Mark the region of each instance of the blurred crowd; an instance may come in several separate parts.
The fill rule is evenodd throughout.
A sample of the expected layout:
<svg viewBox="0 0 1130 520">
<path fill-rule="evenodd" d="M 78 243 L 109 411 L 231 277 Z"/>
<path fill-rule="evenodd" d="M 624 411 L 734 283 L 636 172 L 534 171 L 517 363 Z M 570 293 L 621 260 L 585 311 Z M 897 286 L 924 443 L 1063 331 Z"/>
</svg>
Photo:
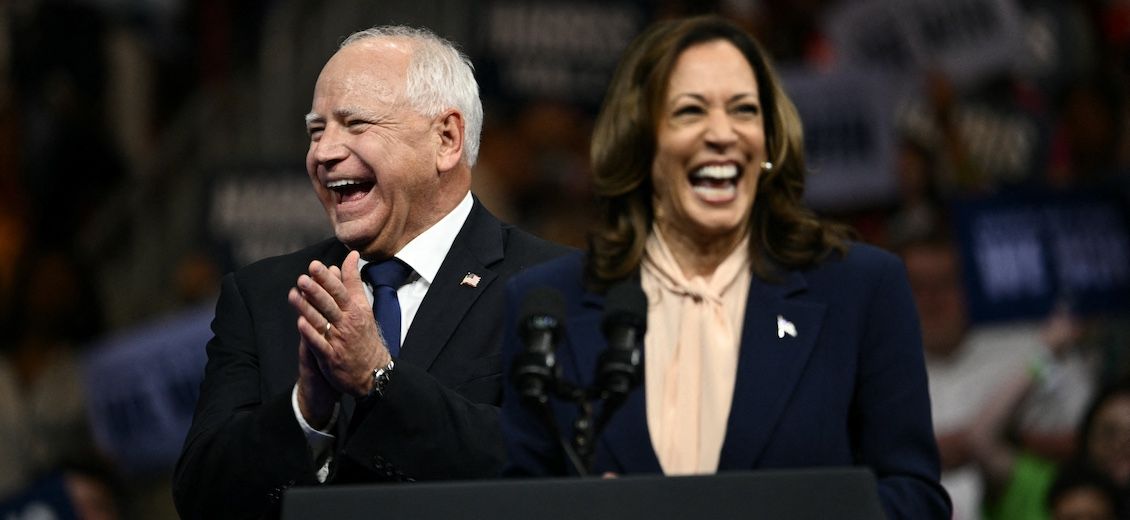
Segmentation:
<svg viewBox="0 0 1130 520">
<path fill-rule="evenodd" d="M 247 162 L 288 169 L 290 180 L 304 186 L 302 114 L 317 70 L 290 80 L 298 99 L 286 106 L 260 107 L 270 97 L 247 78 L 307 56 L 292 42 L 293 57 L 263 51 L 281 11 L 327 19 L 343 12 L 373 16 L 337 20 L 338 37 L 367 25 L 395 22 L 429 25 L 463 43 L 482 74 L 486 119 L 473 190 L 496 215 L 549 239 L 583 248 L 589 220 L 588 139 L 601 89 L 583 95 L 515 93 L 494 84 L 481 24 L 463 28 L 443 7 L 458 5 L 461 12 L 535 3 L 515 0 L 387 2 L 401 18 L 387 19 L 378 7 L 348 9 L 345 2 L 187 0 L 152 2 L 14 0 L 0 5 L 0 469 L 0 507 L 55 485 L 83 518 L 173 518 L 167 480 L 172 466 L 127 469 L 92 431 L 91 394 L 99 389 L 84 372 L 86 364 L 126 331 L 212 303 L 220 275 L 244 263 L 227 238 L 209 227 L 217 219 L 210 196 L 224 180 L 211 171 Z M 1100 310 L 1080 303 L 1078 294 L 1058 294 L 1044 312 L 1005 321 L 980 318 L 970 307 L 971 241 L 958 230 L 956 209 L 965 201 L 1023 192 L 1068 197 L 1083 191 L 1102 194 L 1123 210 L 1117 228 L 1127 229 L 1125 208 L 1130 206 L 1130 0 L 984 0 L 965 3 L 1006 6 L 1020 14 L 1019 46 L 1031 60 L 969 81 L 926 61 L 890 108 L 890 151 L 873 174 L 891 179 L 891 192 L 861 204 L 847 200 L 816 209 L 854 226 L 862 240 L 893 250 L 904 258 L 920 311 L 943 475 L 955 504 L 955 518 L 1074 518 L 1067 513 L 1089 507 L 1116 519 L 1130 515 L 1130 314 L 1125 294 Z M 755 34 L 783 69 L 829 71 L 850 63 L 828 22 L 850 2 L 830 0 L 621 1 L 639 16 L 637 28 L 649 19 L 709 12 L 723 13 Z M 286 111 L 293 128 L 259 140 L 238 138 L 242 110 Z M 312 58 L 318 64 L 333 50 L 330 40 Z M 585 7 L 593 2 L 561 0 L 541 3 Z M 258 153 L 240 150 L 249 141 Z"/>
</svg>

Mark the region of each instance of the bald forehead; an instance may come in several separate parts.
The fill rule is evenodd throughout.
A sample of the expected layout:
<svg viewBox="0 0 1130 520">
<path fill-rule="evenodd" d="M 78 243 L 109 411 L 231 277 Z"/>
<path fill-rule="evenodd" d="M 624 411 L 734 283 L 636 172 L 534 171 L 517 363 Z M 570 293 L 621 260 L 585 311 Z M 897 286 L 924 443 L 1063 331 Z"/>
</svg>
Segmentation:
<svg viewBox="0 0 1130 520">
<path fill-rule="evenodd" d="M 356 47 L 369 48 L 373 50 L 377 50 L 384 49 L 390 51 L 400 52 L 406 55 L 410 55 L 419 43 L 413 38 L 396 35 L 376 35 L 359 38 L 341 47 L 339 51 Z"/>
<path fill-rule="evenodd" d="M 339 49 L 330 60 L 331 63 L 335 61 L 346 61 L 353 65 L 363 67 L 367 64 L 374 67 L 390 68 L 404 75 L 415 51 L 417 43 L 408 38 L 392 36 L 375 36 L 357 40 Z"/>
<path fill-rule="evenodd" d="M 407 69 L 412 53 L 412 43 L 405 38 L 385 37 L 373 37 L 354 42 L 338 50 L 327 63 L 320 74 L 316 88 L 316 96 L 334 93 L 352 95 L 372 96 L 385 102 L 391 103 L 400 99 L 404 88 Z"/>
</svg>

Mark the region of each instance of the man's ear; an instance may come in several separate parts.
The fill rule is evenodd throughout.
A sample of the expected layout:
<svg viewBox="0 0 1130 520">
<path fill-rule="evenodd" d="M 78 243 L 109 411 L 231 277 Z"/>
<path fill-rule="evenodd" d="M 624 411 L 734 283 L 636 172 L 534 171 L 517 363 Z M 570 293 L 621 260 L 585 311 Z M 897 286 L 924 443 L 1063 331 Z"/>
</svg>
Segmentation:
<svg viewBox="0 0 1130 520">
<path fill-rule="evenodd" d="M 439 146 L 437 150 L 437 171 L 442 172 L 450 171 L 463 159 L 464 143 L 464 121 L 461 113 L 454 109 L 449 109 L 435 119 L 434 128 L 439 139 Z"/>
</svg>

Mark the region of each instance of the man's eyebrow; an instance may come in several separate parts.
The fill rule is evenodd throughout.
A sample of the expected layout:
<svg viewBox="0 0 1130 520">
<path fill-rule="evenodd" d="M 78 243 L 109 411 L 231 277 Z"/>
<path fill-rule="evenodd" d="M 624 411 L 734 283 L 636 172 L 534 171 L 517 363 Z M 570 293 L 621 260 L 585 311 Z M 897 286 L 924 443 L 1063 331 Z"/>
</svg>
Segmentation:
<svg viewBox="0 0 1130 520">
<path fill-rule="evenodd" d="M 342 120 L 348 119 L 351 117 L 356 117 L 370 120 L 379 118 L 378 114 L 371 110 L 359 107 L 344 107 L 333 110 L 333 116 L 336 118 Z"/>
<path fill-rule="evenodd" d="M 353 116 L 359 116 L 368 119 L 377 119 L 378 117 L 374 112 L 358 108 L 348 107 L 336 109 L 332 112 L 334 119 L 341 120 L 347 119 Z M 311 112 L 304 116 L 305 122 L 307 126 L 312 124 L 325 122 L 325 118 L 317 113 Z"/>
</svg>

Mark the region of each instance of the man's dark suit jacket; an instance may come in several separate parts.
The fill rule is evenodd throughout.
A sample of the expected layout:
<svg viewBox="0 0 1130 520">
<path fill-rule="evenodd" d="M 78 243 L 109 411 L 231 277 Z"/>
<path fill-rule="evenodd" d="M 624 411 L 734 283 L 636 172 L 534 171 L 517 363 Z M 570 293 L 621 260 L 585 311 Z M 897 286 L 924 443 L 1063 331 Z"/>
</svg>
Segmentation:
<svg viewBox="0 0 1130 520">
<path fill-rule="evenodd" d="M 780 282 L 771 283 L 752 277 L 742 327 L 737 376 L 718 471 L 825 466 L 868 466 L 877 476 L 880 499 L 890 518 L 931 519 L 950 518 L 948 496 L 939 483 L 940 464 L 933 433 L 919 324 L 905 272 L 896 257 L 872 247 L 855 243 L 846 257 L 830 259 L 809 270 L 784 271 Z M 507 317 L 511 324 L 521 303 L 531 289 L 547 285 L 561 292 L 566 304 L 564 333 L 555 353 L 565 378 L 584 385 L 591 384 L 606 340 L 600 332 L 605 298 L 582 286 L 583 255 L 567 255 L 523 272 L 509 283 Z M 641 383 L 614 415 L 596 444 L 594 473 L 663 473 L 651 442 L 646 415 L 645 385 Z M 504 378 L 503 432 L 509 458 L 508 475 L 563 475 L 572 472 L 559 445 L 537 415 L 522 405 L 506 374 Z M 553 402 L 552 409 L 558 428 L 569 430 L 578 412 L 572 403 Z M 504 365 L 523 349 L 511 326 L 507 327 L 503 353 Z M 780 318 L 795 325 L 795 338 L 779 325 Z M 750 504 L 751 516 L 756 516 L 756 504 Z"/>
<path fill-rule="evenodd" d="M 519 270 L 566 252 L 566 248 L 540 239 L 497 220 L 476 200 L 412 322 L 384 396 L 371 401 L 344 398 L 338 421 L 338 446 L 330 476 L 333 482 L 360 482 L 471 478 L 497 475 L 505 459 L 498 424 L 503 293 L 506 281 Z M 275 510 L 285 488 L 316 483 L 315 470 L 306 439 L 292 411 L 291 396 L 297 377 L 299 335 L 296 326 L 297 316 L 287 301 L 287 293 L 312 260 L 340 266 L 349 250 L 334 238 L 291 254 L 262 260 L 225 277 L 212 327 L 214 336 L 207 346 L 208 362 L 196 413 L 174 476 L 174 499 L 182 518 L 257 517 Z M 481 276 L 476 287 L 461 283 L 468 272 Z"/>
</svg>

